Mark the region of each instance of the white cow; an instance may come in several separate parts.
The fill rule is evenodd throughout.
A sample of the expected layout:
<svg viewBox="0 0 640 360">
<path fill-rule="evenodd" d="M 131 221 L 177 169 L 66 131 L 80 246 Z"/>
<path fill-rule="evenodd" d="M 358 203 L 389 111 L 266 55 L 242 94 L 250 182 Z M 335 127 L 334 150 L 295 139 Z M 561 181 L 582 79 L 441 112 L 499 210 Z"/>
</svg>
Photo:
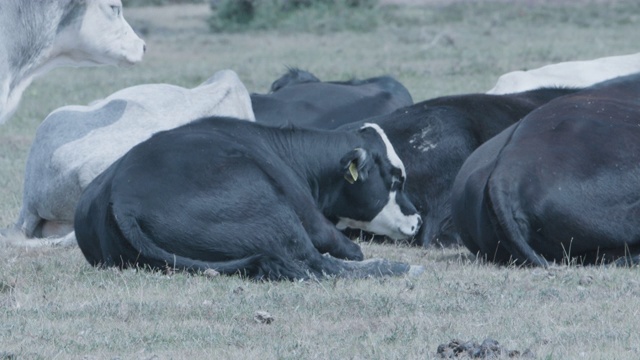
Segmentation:
<svg viewBox="0 0 640 360">
<path fill-rule="evenodd" d="M 88 106 L 66 106 L 53 111 L 39 126 L 26 163 L 22 208 L 19 217 L 12 230 L 6 230 L 5 234 L 20 232 L 27 237 L 51 238 L 43 241 L 37 240 L 21 242 L 26 245 L 55 244 L 71 245 L 75 243 L 75 237 L 72 232 L 75 207 L 82 192 L 92 180 L 111 164 L 135 145 L 149 138 L 153 133 L 179 126 L 197 118 L 216 115 L 255 121 L 249 93 L 233 71 L 223 69 L 193 90 L 166 84 L 147 84 L 126 88 Z"/>
<path fill-rule="evenodd" d="M 145 50 L 145 43 L 135 33 L 123 17 L 121 0 L 0 0 L 0 124 L 4 123 L 16 110 L 23 92 L 34 78 L 54 68 L 62 66 L 131 65 L 141 61 Z"/>
<path fill-rule="evenodd" d="M 592 60 L 563 62 L 549 65 L 526 71 L 515 71 L 500 76 L 496 84 L 487 94 L 504 94 L 520 92 L 548 86 L 574 87 L 582 88 L 617 77 L 640 72 L 640 53 L 628 55 L 605 57 Z"/>
</svg>

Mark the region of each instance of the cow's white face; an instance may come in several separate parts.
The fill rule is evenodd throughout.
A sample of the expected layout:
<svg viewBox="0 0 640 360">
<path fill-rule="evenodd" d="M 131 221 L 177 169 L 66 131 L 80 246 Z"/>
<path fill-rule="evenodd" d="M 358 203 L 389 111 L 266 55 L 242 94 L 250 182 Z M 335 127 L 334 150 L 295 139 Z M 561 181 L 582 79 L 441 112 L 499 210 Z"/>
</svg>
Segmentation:
<svg viewBox="0 0 640 360">
<path fill-rule="evenodd" d="M 376 234 L 384 235 L 396 240 L 406 239 L 417 234 L 422 223 L 420 215 L 416 213 L 407 215 L 402 210 L 397 201 L 397 191 L 391 191 L 387 202 L 379 213 L 370 221 L 360 221 L 348 218 L 341 218 L 335 226 L 341 230 L 348 228 L 361 229 Z"/>
<path fill-rule="evenodd" d="M 336 225 L 339 229 L 354 228 L 390 237 L 394 239 L 403 239 L 416 235 L 422 223 L 421 218 L 414 206 L 404 192 L 404 184 L 406 176 L 406 171 L 403 164 L 383 130 L 377 124 L 366 124 L 363 129 L 369 128 L 374 129 L 384 146 L 378 156 L 369 153 L 361 148 L 354 151 L 358 156 L 347 156 L 344 160 L 354 159 L 357 163 L 357 178 L 351 177 L 347 174 L 350 184 L 344 186 L 338 208 L 340 212 Z"/>
<path fill-rule="evenodd" d="M 68 25 L 60 29 L 59 39 L 60 51 L 62 55 L 67 57 L 76 65 L 132 65 L 142 60 L 145 49 L 145 42 L 138 37 L 124 18 L 121 0 L 86 0 L 85 4 L 80 4 L 76 6 L 86 6 L 85 11 L 76 11 L 77 18 L 71 20 Z"/>
</svg>

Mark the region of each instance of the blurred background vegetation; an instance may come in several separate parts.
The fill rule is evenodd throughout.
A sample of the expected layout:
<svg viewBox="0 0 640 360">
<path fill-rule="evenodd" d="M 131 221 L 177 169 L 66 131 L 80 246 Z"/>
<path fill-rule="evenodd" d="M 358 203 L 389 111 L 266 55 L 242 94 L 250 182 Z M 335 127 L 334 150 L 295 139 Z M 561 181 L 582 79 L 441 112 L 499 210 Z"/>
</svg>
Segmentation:
<svg viewBox="0 0 640 360">
<path fill-rule="evenodd" d="M 354 31 L 366 31 L 376 28 L 380 19 L 378 10 L 379 0 L 125 0 L 123 5 L 132 7 L 195 3 L 208 3 L 212 13 L 208 20 L 209 29 L 214 32 L 238 32 L 258 30 L 278 29 L 284 31 L 300 31 L 320 33 L 349 30 Z"/>
<path fill-rule="evenodd" d="M 426 15 L 421 11 L 402 12 L 403 16 L 398 16 L 398 10 L 402 6 L 395 6 L 379 0 L 123 0 L 125 7 L 133 7 L 190 4 L 208 4 L 210 11 L 207 21 L 210 31 L 217 33 L 233 33 L 270 30 L 286 33 L 295 33 L 302 32 L 320 34 L 344 31 L 365 32 L 371 31 L 385 25 L 395 25 L 400 27 L 444 23 L 449 24 L 464 21 L 469 18 L 484 19 L 495 21 L 513 20 L 538 23 L 542 26 L 549 24 L 568 23 L 584 28 L 603 26 L 607 27 L 637 23 L 640 12 L 640 1 L 619 1 L 603 2 L 596 0 L 576 0 L 572 2 L 556 2 L 548 0 L 513 2 L 507 4 L 500 2 L 470 2 L 460 1 L 444 2 L 438 6 L 438 11 Z M 498 19 L 505 9 L 509 16 Z M 584 11 L 575 11 L 582 6 L 586 7 Z"/>
<path fill-rule="evenodd" d="M 211 5 L 213 13 L 209 20 L 209 28 L 215 32 L 230 31 L 263 30 L 275 28 L 282 30 L 305 31 L 318 33 L 344 30 L 361 31 L 371 30 L 377 26 L 378 17 L 376 11 L 377 0 L 212 0 Z"/>
<path fill-rule="evenodd" d="M 122 0 L 124 7 L 130 7 L 151 6 L 166 5 L 185 4 L 189 3 L 191 4 L 200 3 L 204 3 L 208 0 Z M 211 0 L 212 3 L 216 2 L 216 0 Z"/>
</svg>

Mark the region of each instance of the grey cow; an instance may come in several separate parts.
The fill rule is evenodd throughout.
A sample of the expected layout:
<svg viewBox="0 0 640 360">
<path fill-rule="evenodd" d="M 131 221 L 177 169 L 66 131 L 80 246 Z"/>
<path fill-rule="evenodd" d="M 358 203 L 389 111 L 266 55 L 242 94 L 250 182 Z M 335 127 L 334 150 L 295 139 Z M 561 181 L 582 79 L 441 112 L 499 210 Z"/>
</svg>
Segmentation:
<svg viewBox="0 0 640 360">
<path fill-rule="evenodd" d="M 126 88 L 88 106 L 66 106 L 51 112 L 39 127 L 27 159 L 23 195 L 23 202 L 18 219 L 12 228 L 4 231 L 6 235 L 18 232 L 29 238 L 47 238 L 19 242 L 28 245 L 54 244 L 69 245 L 76 244 L 73 232 L 73 218 L 76 204 L 82 192 L 94 178 L 135 145 L 147 139 L 154 133 L 179 126 L 201 117 L 217 115 L 255 121 L 248 92 L 235 73 L 229 70 L 222 70 L 197 87 L 189 89 L 167 84 L 147 84 Z"/>
</svg>

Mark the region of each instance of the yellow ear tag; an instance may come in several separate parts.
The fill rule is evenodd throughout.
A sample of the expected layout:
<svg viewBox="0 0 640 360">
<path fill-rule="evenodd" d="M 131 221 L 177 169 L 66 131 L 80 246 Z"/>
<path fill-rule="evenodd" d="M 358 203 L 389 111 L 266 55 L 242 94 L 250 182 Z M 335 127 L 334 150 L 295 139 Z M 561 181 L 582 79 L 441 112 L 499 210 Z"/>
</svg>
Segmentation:
<svg viewBox="0 0 640 360">
<path fill-rule="evenodd" d="M 353 184 L 356 180 L 357 182 L 358 177 L 357 164 L 356 166 L 355 162 L 351 162 L 349 166 L 349 174 L 345 175 L 345 179 L 351 184 Z"/>
</svg>

